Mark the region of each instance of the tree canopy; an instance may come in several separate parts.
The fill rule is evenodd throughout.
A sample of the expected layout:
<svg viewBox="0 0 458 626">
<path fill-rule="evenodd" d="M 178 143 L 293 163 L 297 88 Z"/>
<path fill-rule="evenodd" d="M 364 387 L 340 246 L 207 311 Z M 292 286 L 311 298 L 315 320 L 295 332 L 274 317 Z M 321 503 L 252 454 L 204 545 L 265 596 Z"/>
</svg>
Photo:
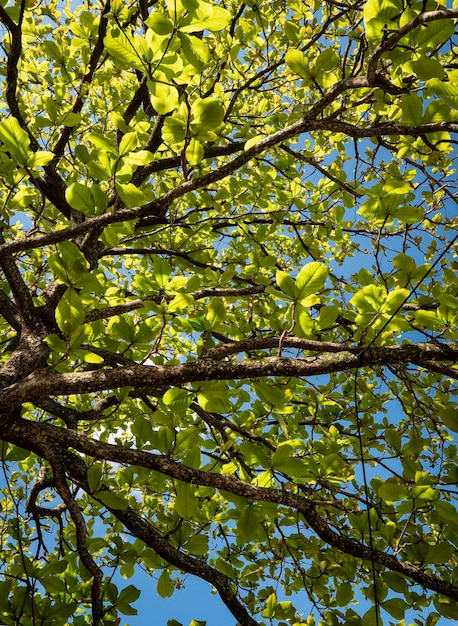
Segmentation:
<svg viewBox="0 0 458 626">
<path fill-rule="evenodd" d="M 429 626 L 458 618 L 458 496 L 456 380 L 458 376 L 458 284 L 454 254 L 457 207 L 455 159 L 458 127 L 458 48 L 453 42 L 458 11 L 443 0 L 246 0 L 18 1 L 1 0 L 3 97 L 0 122 L 1 272 L 0 438 L 2 445 L 0 576 L 0 620 L 9 626 L 128 624 L 140 592 L 131 579 L 138 568 L 148 573 L 162 598 L 177 594 L 187 573 L 207 581 L 241 626 L 308 624 L 362 626 L 414 623 Z"/>
</svg>

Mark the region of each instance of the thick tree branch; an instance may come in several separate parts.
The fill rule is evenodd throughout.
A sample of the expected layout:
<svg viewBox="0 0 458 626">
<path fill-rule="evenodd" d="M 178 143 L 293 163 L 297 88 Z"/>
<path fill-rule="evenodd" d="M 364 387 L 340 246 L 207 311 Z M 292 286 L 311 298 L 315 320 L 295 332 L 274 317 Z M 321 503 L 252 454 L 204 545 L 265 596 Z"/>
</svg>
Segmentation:
<svg viewBox="0 0 458 626">
<path fill-rule="evenodd" d="M 21 328 L 21 319 L 16 308 L 13 303 L 4 292 L 0 288 L 0 311 L 2 316 L 10 325 L 13 328 L 17 331 Z"/>
<path fill-rule="evenodd" d="M 5 388 L 19 380 L 24 378 L 36 370 L 45 366 L 48 353 L 48 349 L 46 345 L 43 341 L 43 337 L 25 327 L 21 329 L 19 341 L 13 352 L 4 365 L 0 369 L 0 387 Z M 9 413 L 14 407 L 5 404 L 3 409 Z"/>
<path fill-rule="evenodd" d="M 30 292 L 19 270 L 13 257 L 10 253 L 0 256 L 0 265 L 4 273 L 15 299 L 17 307 L 16 318 L 19 314 L 23 324 L 26 324 L 30 328 L 37 324 L 38 318 Z M 6 242 L 0 232 L 0 245 Z M 13 313 L 7 307 L 6 314 Z"/>
<path fill-rule="evenodd" d="M 398 345 L 368 349 L 356 354 L 345 352 L 330 355 L 312 356 L 301 359 L 270 357 L 258 360 L 248 360 L 224 362 L 205 358 L 181 365 L 161 366 L 136 365 L 131 367 L 120 367 L 109 370 L 54 374 L 45 369 L 38 370 L 23 380 L 2 391 L 0 397 L 0 408 L 4 406 L 9 407 L 48 396 L 65 395 L 73 393 L 88 393 L 132 385 L 157 389 L 192 382 L 211 380 L 238 380 L 247 378 L 281 376 L 308 377 L 326 373 L 340 372 L 362 367 L 367 367 L 424 362 L 430 360 L 456 363 L 458 359 L 458 344 L 441 344 L 425 343 Z"/>
</svg>

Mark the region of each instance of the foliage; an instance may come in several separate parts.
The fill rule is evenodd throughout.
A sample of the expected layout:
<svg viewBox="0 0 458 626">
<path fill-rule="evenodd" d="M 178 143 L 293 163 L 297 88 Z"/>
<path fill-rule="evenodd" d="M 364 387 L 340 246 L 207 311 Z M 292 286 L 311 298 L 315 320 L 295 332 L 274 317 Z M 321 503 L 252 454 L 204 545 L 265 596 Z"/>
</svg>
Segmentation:
<svg viewBox="0 0 458 626">
<path fill-rule="evenodd" d="M 252 1 L 158 0 L 61 2 L 1 0 L 3 105 L 0 126 L 1 407 L 0 436 L 2 441 L 0 615 L 7 625 L 112 625 L 135 614 L 139 590 L 128 581 L 139 567 L 156 579 L 158 596 L 172 596 L 186 572 L 210 582 L 239 624 L 382 625 L 413 619 L 420 626 L 458 618 L 457 412 L 456 405 L 458 299 L 452 233 L 457 224 L 454 158 L 457 131 L 458 72 L 453 38 L 458 9 L 436 0 L 287 0 Z"/>
</svg>

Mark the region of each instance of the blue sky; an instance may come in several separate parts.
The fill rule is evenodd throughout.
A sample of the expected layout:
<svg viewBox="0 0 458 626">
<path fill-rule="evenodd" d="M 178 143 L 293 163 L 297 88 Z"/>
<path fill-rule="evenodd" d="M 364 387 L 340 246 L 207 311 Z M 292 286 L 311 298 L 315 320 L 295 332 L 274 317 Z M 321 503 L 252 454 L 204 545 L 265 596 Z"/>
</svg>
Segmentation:
<svg viewBox="0 0 458 626">
<path fill-rule="evenodd" d="M 132 605 L 138 610 L 138 616 L 121 616 L 121 626 L 167 626 L 168 619 L 174 619 L 186 626 L 193 620 L 206 621 L 208 626 L 235 626 L 236 621 L 220 599 L 218 595 L 212 594 L 210 585 L 194 576 L 188 574 L 184 578 L 184 587 L 175 591 L 172 597 L 165 599 L 160 598 L 156 592 L 156 581 L 140 571 L 129 581 L 122 581 L 125 584 L 133 584 L 142 590 L 142 594 L 137 602 Z M 121 580 L 115 583 L 121 586 Z"/>
</svg>

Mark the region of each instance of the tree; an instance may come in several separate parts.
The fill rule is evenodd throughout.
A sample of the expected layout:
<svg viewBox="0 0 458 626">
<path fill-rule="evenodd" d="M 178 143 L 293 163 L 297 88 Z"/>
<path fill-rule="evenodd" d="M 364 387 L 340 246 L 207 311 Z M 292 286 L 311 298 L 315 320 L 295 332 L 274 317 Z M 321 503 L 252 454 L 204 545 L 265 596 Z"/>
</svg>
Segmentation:
<svg viewBox="0 0 458 626">
<path fill-rule="evenodd" d="M 457 411 L 456 404 L 458 299 L 453 229 L 457 222 L 454 161 L 457 130 L 458 72 L 453 38 L 458 9 L 433 0 L 317 0 L 262 1 L 146 0 L 73 3 L 1 1 L 4 106 L 0 126 L 1 239 L 0 244 L 2 513 L 0 615 L 7 625 L 110 625 L 135 613 L 136 587 L 113 582 L 115 571 L 128 580 L 139 567 L 156 579 L 159 596 L 172 596 L 185 572 L 209 581 L 239 624 L 394 624 L 408 618 L 423 626 L 458 617 Z"/>
</svg>

